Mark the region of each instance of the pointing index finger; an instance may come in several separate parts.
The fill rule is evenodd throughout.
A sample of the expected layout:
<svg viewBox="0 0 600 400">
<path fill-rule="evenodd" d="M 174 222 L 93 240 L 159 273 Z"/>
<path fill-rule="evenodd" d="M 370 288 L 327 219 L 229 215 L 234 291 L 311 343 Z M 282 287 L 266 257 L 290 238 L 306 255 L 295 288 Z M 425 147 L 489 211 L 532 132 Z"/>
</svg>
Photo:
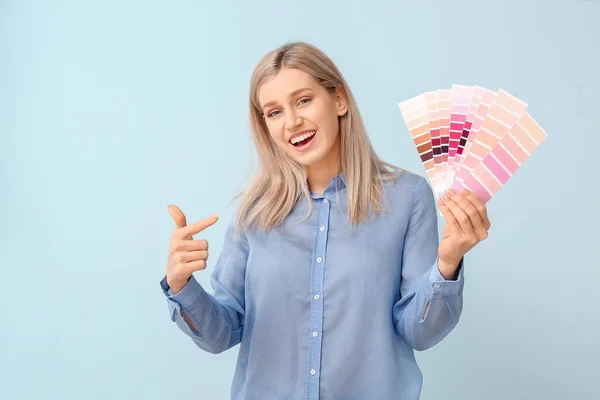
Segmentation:
<svg viewBox="0 0 600 400">
<path fill-rule="evenodd" d="M 181 229 L 181 234 L 185 237 L 194 235 L 200 232 L 217 222 L 218 218 L 218 214 L 213 214 L 207 218 L 195 222 Z"/>
</svg>

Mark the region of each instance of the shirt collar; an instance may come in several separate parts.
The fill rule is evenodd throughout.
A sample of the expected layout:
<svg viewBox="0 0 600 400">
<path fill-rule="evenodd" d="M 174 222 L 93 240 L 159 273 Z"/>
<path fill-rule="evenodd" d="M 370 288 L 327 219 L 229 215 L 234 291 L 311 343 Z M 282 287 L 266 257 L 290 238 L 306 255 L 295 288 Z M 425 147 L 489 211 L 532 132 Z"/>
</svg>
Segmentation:
<svg viewBox="0 0 600 400">
<path fill-rule="evenodd" d="M 310 192 L 312 199 L 320 199 L 326 197 L 330 194 L 334 194 L 344 188 L 346 188 L 346 181 L 345 176 L 343 172 L 342 172 L 337 175 L 331 178 L 330 182 L 328 186 L 322 195 L 317 194 L 312 192 Z"/>
</svg>

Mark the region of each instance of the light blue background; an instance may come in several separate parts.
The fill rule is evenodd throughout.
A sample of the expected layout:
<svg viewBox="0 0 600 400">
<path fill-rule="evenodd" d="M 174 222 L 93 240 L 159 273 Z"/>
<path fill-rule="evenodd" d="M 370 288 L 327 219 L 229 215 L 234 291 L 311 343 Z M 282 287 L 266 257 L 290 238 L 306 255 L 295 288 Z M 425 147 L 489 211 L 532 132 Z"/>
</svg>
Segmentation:
<svg viewBox="0 0 600 400">
<path fill-rule="evenodd" d="M 491 400 L 522 399 L 590 399 L 597 395 L 600 328 L 599 194 L 598 181 L 600 58 L 600 1 L 306 1 L 302 2 L 12 1 L 0 1 L 0 264 L 2 269 L 0 349 L 0 398 L 11 399 L 227 399 L 238 347 L 217 356 L 200 351 L 169 321 L 167 307 L 158 283 L 165 271 L 166 253 L 173 224 L 166 207 L 170 202 L 180 206 L 192 222 L 220 210 L 223 219 L 204 233 L 213 250 L 208 270 L 195 275 L 205 286 L 222 242 L 223 231 L 234 209 L 227 204 L 243 183 L 252 161 L 247 118 L 247 87 L 253 66 L 264 53 L 288 40 L 303 39 L 318 45 L 338 63 L 356 96 L 376 150 L 385 159 L 420 174 L 425 175 L 396 104 L 421 92 L 460 83 L 505 89 L 526 101 L 534 118 L 547 130 L 549 137 L 488 206 L 493 225 L 490 238 L 468 254 L 464 314 L 458 327 L 444 342 L 418 356 L 425 377 L 422 399 Z"/>
</svg>

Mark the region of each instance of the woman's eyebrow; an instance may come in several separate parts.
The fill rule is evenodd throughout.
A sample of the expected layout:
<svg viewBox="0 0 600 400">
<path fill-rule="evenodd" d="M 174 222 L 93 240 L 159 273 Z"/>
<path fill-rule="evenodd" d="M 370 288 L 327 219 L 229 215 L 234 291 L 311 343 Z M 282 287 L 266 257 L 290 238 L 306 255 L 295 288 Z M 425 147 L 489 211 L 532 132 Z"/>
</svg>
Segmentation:
<svg viewBox="0 0 600 400">
<path fill-rule="evenodd" d="M 304 91 L 308 91 L 312 90 L 312 89 L 308 87 L 304 87 L 299 89 L 298 89 L 289 94 L 288 98 L 293 97 L 300 93 Z M 262 106 L 263 109 L 269 106 L 276 104 L 276 101 L 269 101 Z"/>
</svg>

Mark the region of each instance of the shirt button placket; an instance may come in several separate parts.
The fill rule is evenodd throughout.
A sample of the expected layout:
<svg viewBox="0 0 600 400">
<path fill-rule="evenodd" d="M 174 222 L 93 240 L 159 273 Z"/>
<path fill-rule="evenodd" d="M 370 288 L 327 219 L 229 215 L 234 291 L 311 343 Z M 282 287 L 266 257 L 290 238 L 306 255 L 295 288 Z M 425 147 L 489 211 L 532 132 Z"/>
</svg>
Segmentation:
<svg viewBox="0 0 600 400">
<path fill-rule="evenodd" d="M 316 246 L 314 254 L 314 260 L 311 273 L 311 283 L 312 299 L 310 309 L 309 345 L 308 370 L 309 374 L 307 378 L 307 399 L 318 399 L 319 395 L 319 383 L 321 359 L 322 333 L 323 321 L 323 287 L 327 240 L 330 209 L 330 202 L 326 199 L 324 199 L 317 204 L 316 222 L 317 226 L 316 235 Z"/>
</svg>

